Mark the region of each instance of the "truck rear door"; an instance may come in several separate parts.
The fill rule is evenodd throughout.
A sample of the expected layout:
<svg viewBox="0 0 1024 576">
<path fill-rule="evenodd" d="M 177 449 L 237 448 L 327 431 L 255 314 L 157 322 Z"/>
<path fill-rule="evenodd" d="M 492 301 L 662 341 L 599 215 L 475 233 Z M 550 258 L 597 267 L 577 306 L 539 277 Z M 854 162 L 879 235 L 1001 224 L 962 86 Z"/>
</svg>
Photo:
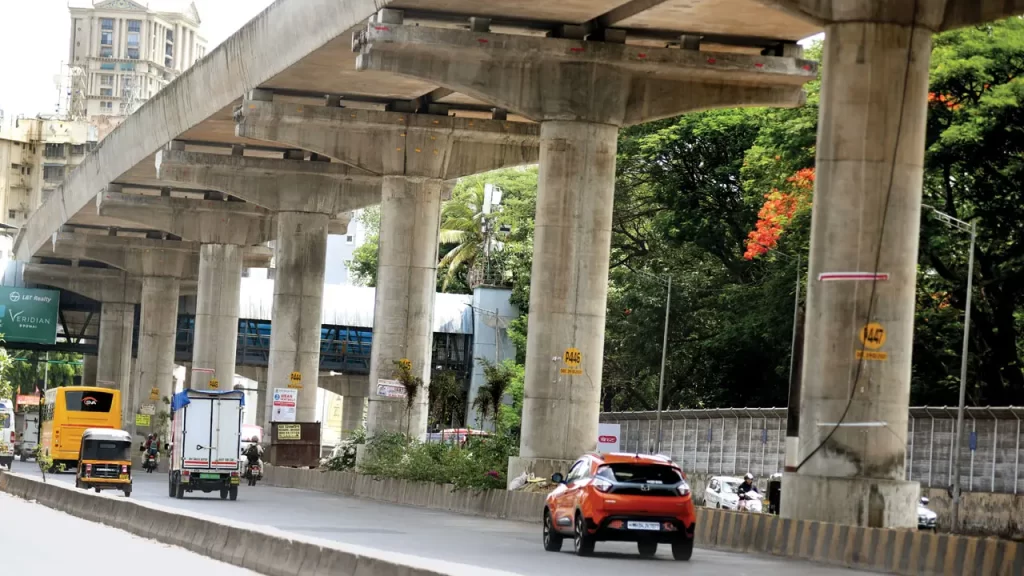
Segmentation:
<svg viewBox="0 0 1024 576">
<path fill-rule="evenodd" d="M 212 457 L 212 468 L 236 470 L 239 462 L 238 451 L 240 436 L 242 414 L 240 409 L 241 403 L 238 398 L 226 397 L 219 397 L 214 400 L 213 417 L 213 435 L 214 439 Z"/>
<path fill-rule="evenodd" d="M 214 440 L 212 432 L 213 424 L 214 400 L 200 397 L 191 397 L 189 403 L 184 409 L 184 431 L 182 441 L 182 448 L 183 466 L 190 469 L 199 468 L 211 468 L 211 453 Z"/>
</svg>

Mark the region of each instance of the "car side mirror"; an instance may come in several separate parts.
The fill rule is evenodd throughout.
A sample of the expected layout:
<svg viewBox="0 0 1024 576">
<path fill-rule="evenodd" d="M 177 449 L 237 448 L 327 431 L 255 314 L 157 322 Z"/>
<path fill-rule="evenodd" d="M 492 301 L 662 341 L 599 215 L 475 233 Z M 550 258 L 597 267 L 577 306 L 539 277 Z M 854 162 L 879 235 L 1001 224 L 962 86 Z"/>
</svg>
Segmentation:
<svg viewBox="0 0 1024 576">
<path fill-rule="evenodd" d="M 564 478 L 561 473 L 554 473 L 551 478 L 552 482 L 556 484 L 561 484 L 564 482 Z"/>
</svg>

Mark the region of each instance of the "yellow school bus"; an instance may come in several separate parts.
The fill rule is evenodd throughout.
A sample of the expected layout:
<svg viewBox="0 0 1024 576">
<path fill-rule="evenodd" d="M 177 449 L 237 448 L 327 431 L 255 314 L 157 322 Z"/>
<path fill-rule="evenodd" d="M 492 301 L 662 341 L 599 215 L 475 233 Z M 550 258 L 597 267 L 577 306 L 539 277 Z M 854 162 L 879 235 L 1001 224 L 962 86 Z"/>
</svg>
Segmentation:
<svg viewBox="0 0 1024 576">
<path fill-rule="evenodd" d="M 82 435 L 86 429 L 93 428 L 119 429 L 121 422 L 121 399 L 119 390 L 97 387 L 78 386 L 56 388 L 45 391 L 42 409 L 42 422 L 40 438 L 40 448 L 52 458 L 54 465 L 63 464 L 66 469 L 74 469 L 77 465 Z"/>
</svg>

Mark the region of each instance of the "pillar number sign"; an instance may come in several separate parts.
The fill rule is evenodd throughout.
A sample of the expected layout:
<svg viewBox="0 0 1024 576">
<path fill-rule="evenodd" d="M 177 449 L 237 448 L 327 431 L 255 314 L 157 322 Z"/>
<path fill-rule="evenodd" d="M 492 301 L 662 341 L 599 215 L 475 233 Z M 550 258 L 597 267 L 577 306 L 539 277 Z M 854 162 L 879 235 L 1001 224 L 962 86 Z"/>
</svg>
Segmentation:
<svg viewBox="0 0 1024 576">
<path fill-rule="evenodd" d="M 580 350 L 576 348 L 567 348 L 563 354 L 563 366 L 560 370 L 561 375 L 570 375 L 575 376 L 583 374 L 583 370 L 580 367 L 582 360 L 582 354 Z"/>
<path fill-rule="evenodd" d="M 302 380 L 302 376 L 300 372 L 294 371 L 290 373 L 288 388 L 299 389 L 303 387 L 301 382 Z"/>
<path fill-rule="evenodd" d="M 869 323 L 862 327 L 858 334 L 858 336 L 861 346 L 856 352 L 855 357 L 858 360 L 883 361 L 889 360 L 887 352 L 881 351 L 886 342 L 887 336 L 886 330 L 882 324 L 878 323 Z"/>
<path fill-rule="evenodd" d="M 150 396 L 150 400 L 155 401 L 160 399 L 160 391 L 158 387 L 155 387 L 151 388 Z"/>
<path fill-rule="evenodd" d="M 209 389 L 212 390 L 218 390 L 219 388 L 219 380 L 215 378 L 211 378 L 208 383 Z"/>
</svg>

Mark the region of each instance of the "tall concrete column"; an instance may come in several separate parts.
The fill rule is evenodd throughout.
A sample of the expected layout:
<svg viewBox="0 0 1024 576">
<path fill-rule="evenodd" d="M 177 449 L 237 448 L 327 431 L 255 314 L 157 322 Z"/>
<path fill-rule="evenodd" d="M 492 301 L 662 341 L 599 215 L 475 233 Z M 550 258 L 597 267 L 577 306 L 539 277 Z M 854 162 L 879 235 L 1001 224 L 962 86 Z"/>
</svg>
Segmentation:
<svg viewBox="0 0 1024 576">
<path fill-rule="evenodd" d="M 301 376 L 302 389 L 299 389 L 296 422 L 317 422 L 316 401 L 319 366 L 322 313 L 322 298 L 324 282 L 329 217 L 325 214 L 302 212 L 281 212 L 278 216 L 275 249 L 276 266 L 272 312 L 273 328 L 271 335 L 268 375 L 268 397 L 272 395 L 273 388 L 288 388 L 291 373 L 296 372 Z"/>
<path fill-rule="evenodd" d="M 803 360 L 799 460 L 803 465 L 783 483 L 782 514 L 787 517 L 873 527 L 916 527 L 915 503 L 919 484 L 905 481 L 905 458 L 910 378 L 931 32 L 920 28 L 858 21 L 827 26 L 817 151 L 817 176 L 813 210 L 807 316 Z M 888 281 L 821 282 L 818 278 L 823 272 L 887 272 Z M 867 324 L 872 324 L 872 339 L 862 338 Z"/>
<path fill-rule="evenodd" d="M 208 389 L 210 379 L 216 376 L 221 390 L 226 390 L 232 387 L 237 349 L 239 301 L 244 248 L 238 245 L 216 244 L 203 244 L 200 249 L 199 274 L 191 380 L 191 386 L 196 389 Z"/>
<path fill-rule="evenodd" d="M 173 277 L 145 276 L 142 281 L 140 332 L 138 348 L 138 361 L 139 381 L 133 396 L 133 415 L 139 413 L 141 405 L 155 405 L 155 413 L 151 418 L 151 427 L 136 429 L 132 415 L 132 428 L 137 436 L 143 436 L 151 432 L 158 432 L 163 438 L 168 431 L 165 419 L 170 414 L 170 405 L 163 400 L 169 400 L 173 392 L 175 339 L 177 326 L 179 291 L 179 280 Z"/>
<path fill-rule="evenodd" d="M 374 334 L 371 353 L 370 390 L 367 424 L 369 434 L 387 431 L 400 431 L 419 437 L 426 433 L 428 392 L 431 369 L 431 354 L 441 196 L 442 180 L 399 176 L 383 177 L 377 284 L 374 313 Z M 407 400 L 377 396 L 377 380 L 393 379 L 396 371 L 395 362 L 408 359 L 412 365 L 413 375 L 424 381 L 408 411 Z"/>
<path fill-rule="evenodd" d="M 353 433 L 363 427 L 363 419 L 366 406 L 366 398 L 359 396 L 344 396 L 342 400 L 342 440 L 347 439 L 352 437 Z"/>
<path fill-rule="evenodd" d="M 98 360 L 97 356 L 89 355 L 83 355 L 82 384 L 86 386 L 96 386 L 97 382 L 97 368 Z"/>
<path fill-rule="evenodd" d="M 565 468 L 565 463 L 596 447 L 602 365 L 618 127 L 606 124 L 550 121 L 541 124 L 540 163 L 530 298 L 530 336 L 528 340 L 520 456 L 510 461 L 509 478 L 527 470 L 546 475 Z M 564 374 L 563 352 L 574 347 L 581 352 L 580 375 Z"/>
<path fill-rule="evenodd" d="M 128 425 L 128 418 L 131 413 L 129 404 L 131 380 L 132 350 L 135 305 L 130 303 L 103 302 L 101 311 L 96 382 L 98 386 L 120 389 L 122 397 L 122 426 Z"/>
</svg>

